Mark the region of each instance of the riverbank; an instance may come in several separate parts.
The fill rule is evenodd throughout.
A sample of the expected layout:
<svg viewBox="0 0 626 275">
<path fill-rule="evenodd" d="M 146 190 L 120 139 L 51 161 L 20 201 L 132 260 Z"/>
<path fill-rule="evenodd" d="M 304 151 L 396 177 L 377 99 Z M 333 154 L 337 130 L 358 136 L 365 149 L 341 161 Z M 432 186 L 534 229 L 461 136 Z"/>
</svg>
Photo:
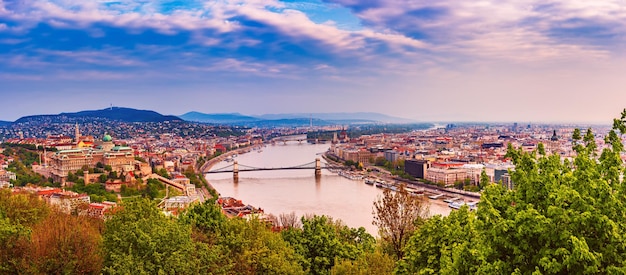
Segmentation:
<svg viewBox="0 0 626 275">
<path fill-rule="evenodd" d="M 237 155 L 246 153 L 252 151 L 254 147 L 259 146 L 264 146 L 262 145 L 257 145 L 255 146 L 240 148 L 230 151 L 228 151 L 218 156 L 207 161 L 200 169 L 201 172 L 204 173 L 208 172 L 214 165 L 236 154 L 238 154 Z"/>
<path fill-rule="evenodd" d="M 203 176 L 204 178 L 205 173 L 209 171 L 213 166 L 236 154 L 238 155 L 240 154 L 244 154 L 253 150 L 254 147 L 246 147 L 242 148 L 239 148 L 235 150 L 229 151 L 209 160 L 200 168 L 200 172 Z M 219 192 L 210 182 L 211 181 L 206 180 L 206 181 L 208 188 L 212 189 L 217 193 L 219 198 L 220 193 Z M 258 146 L 264 146 L 262 145 L 255 145 Z"/>
<path fill-rule="evenodd" d="M 451 188 L 447 188 L 406 179 L 393 175 L 383 168 L 370 165 L 368 165 L 364 168 L 371 170 L 373 172 L 366 173 L 360 172 L 365 176 L 379 178 L 396 185 L 400 182 L 405 184 L 409 187 L 420 189 L 424 189 L 426 193 L 435 194 L 444 194 L 450 197 L 458 197 L 463 198 L 465 201 L 480 200 L 480 193 L 464 191 Z M 332 155 L 328 156 L 328 151 L 322 157 L 328 162 L 330 162 L 336 165 L 345 165 L 342 163 L 334 160 L 337 156 Z"/>
</svg>

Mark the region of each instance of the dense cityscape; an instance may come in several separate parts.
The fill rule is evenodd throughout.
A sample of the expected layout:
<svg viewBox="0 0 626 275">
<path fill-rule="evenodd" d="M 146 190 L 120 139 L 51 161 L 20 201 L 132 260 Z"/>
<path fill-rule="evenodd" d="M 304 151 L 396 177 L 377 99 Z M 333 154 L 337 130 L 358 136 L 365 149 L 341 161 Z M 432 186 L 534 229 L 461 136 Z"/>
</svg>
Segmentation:
<svg viewBox="0 0 626 275">
<path fill-rule="evenodd" d="M 103 0 L 97 1 L 56 0 L 0 1 L 0 274 L 310 274 L 314 275 L 445 274 L 626 274 L 626 81 L 626 4 L 625 0 L 423 1 L 286 0 L 188 1 Z"/>
<path fill-rule="evenodd" d="M 14 123 L 0 128 L 3 138 L 0 154 L 0 186 L 6 204 L 22 195 L 45 203 L 38 207 L 52 209 L 49 215 L 81 217 L 103 221 L 107 227 L 128 211 L 125 207 L 154 207 L 167 216 L 187 220 L 199 214 L 193 211 L 210 211 L 225 218 L 260 222 L 272 234 L 282 234 L 289 246 L 301 241 L 287 237 L 291 230 L 304 230 L 313 223 L 334 224 L 332 218 L 325 215 L 299 218 L 285 208 L 283 213 L 266 213 L 261 205 L 250 205 L 237 198 L 222 196 L 203 176 L 215 163 L 232 162 L 236 155 L 259 151 L 264 147 L 292 143 L 328 144 L 328 149 L 323 156 L 337 175 L 385 189 L 384 197 L 397 198 L 404 196 L 421 208 L 428 204 L 444 203 L 455 211 L 473 212 L 480 208 L 485 188 L 496 186 L 502 190 L 514 191 L 520 183 L 516 159 L 511 150 L 519 154 L 573 163 L 580 162 L 580 153 L 587 149 L 589 156 L 602 156 L 615 148 L 613 132 L 609 126 L 593 126 L 584 136 L 585 147 L 581 147 L 581 127 L 572 125 L 494 124 L 452 124 L 402 131 L 407 126 L 386 124 L 315 126 L 252 128 L 177 120 L 158 122 L 127 122 L 105 119 L 61 119 L 52 120 L 31 120 L 27 123 Z M 367 268 L 368 272 L 383 272 L 413 273 L 420 264 L 411 267 L 408 256 L 415 257 L 409 249 L 411 234 L 419 235 L 423 227 L 414 227 L 401 236 L 404 242 L 396 244 L 393 238 L 397 232 L 385 227 L 399 222 L 384 223 L 381 217 L 384 209 L 391 207 L 374 201 L 374 223 L 379 229 L 379 235 L 370 235 L 361 229 L 347 227 L 337 220 L 337 233 L 353 232 L 355 239 L 345 239 L 345 246 L 354 241 L 360 257 L 331 254 L 336 259 L 321 266 L 307 260 L 301 267 L 293 261 L 285 267 L 288 273 L 336 273 L 349 261 L 359 261 L 374 257 L 384 257 L 380 265 Z M 440 216 L 428 217 L 427 211 L 419 210 L 415 218 L 442 222 Z M 3 235 L 4 246 L 19 239 L 19 235 Z M 189 270 L 210 272 L 227 267 L 217 265 L 206 270 L 191 266 Z M 92 264 L 93 272 L 105 272 L 107 264 Z M 21 270 L 20 263 L 10 262 L 3 270 Z M 235 263 L 226 273 L 251 267 Z M 377 243 L 391 245 L 387 248 L 369 250 Z M 451 212 L 448 219 L 461 218 Z M 262 230 L 253 222 L 251 230 Z M 5 214 L 16 210 L 2 208 Z M 41 266 L 37 270 L 55 271 Z M 164 265 L 148 270 L 163 270 Z M 112 273 L 132 268 L 106 271 Z M 155 202 L 141 201 L 143 197 Z M 254 273 L 265 273 L 255 269 Z M 348 168 L 335 170 L 341 166 Z"/>
</svg>

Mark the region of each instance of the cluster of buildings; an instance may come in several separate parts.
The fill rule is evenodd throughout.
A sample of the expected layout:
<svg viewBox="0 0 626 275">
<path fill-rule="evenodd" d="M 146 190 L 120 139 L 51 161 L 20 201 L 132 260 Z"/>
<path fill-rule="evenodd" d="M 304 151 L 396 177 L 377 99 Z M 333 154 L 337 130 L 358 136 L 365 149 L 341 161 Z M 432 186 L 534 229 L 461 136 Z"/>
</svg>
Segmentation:
<svg viewBox="0 0 626 275">
<path fill-rule="evenodd" d="M 13 172 L 6 170 L 7 169 L 9 164 L 13 161 L 13 157 L 6 157 L 3 153 L 4 149 L 0 148 L 0 188 L 7 188 L 12 186 L 11 181 L 13 181 L 17 179 L 17 175 Z"/>
<path fill-rule="evenodd" d="M 4 141 L 11 144 L 26 145 L 40 149 L 39 162 L 33 164 L 32 170 L 66 187 L 76 184 L 68 179 L 70 174 L 82 171 L 78 177 L 87 184 L 100 182 L 107 191 L 120 192 L 124 185 L 135 185 L 140 178 L 144 184 L 150 179 L 156 179 L 164 184 L 180 191 L 180 195 L 166 197 L 160 205 L 167 213 L 175 214 L 179 209 L 184 208 L 197 201 L 204 201 L 209 195 L 207 190 L 197 189 L 183 173 L 190 169 L 196 172 L 200 161 L 204 161 L 216 154 L 243 147 L 252 146 L 262 143 L 262 138 L 257 134 L 249 133 L 245 135 L 207 138 L 191 138 L 169 133 L 154 135 L 146 135 L 140 132 L 130 138 L 114 140 L 108 133 L 99 138 L 89 135 L 82 135 L 78 124 L 74 124 L 74 137 L 66 135 L 51 135 L 44 138 L 15 138 Z M 0 174 L 0 187 L 10 187 L 10 181 L 15 179 L 15 173 L 1 169 Z M 71 201 L 78 197 L 89 198 L 88 194 L 59 193 L 57 189 L 45 192 L 56 192 L 54 196 Z M 118 175 L 119 179 L 108 179 L 102 183 L 101 176 L 106 176 L 114 171 Z M 92 204 L 93 211 L 108 209 L 108 204 Z M 167 178 L 161 176 L 154 172 L 166 170 Z M 0 164 L 4 162 L 3 156 L 0 155 Z"/>
<path fill-rule="evenodd" d="M 506 156 L 508 144 L 528 152 L 537 150 L 539 142 L 543 144 L 547 154 L 557 154 L 564 158 L 572 158 L 576 155 L 573 150 L 571 136 L 575 127 L 554 126 L 530 127 L 522 127 L 514 126 L 478 126 L 450 127 L 418 131 L 401 134 L 389 134 L 367 135 L 337 143 L 331 146 L 331 153 L 341 159 L 366 164 L 373 164 L 377 159 L 382 158 L 393 163 L 404 162 L 404 171 L 413 177 L 446 186 L 452 186 L 460 182 L 467 182 L 478 186 L 481 174 L 484 170 L 491 182 L 499 182 L 509 188 L 513 188 L 514 184 L 511 180 L 508 172 L 515 168 Z M 605 147 L 604 138 L 610 127 L 594 129 L 599 152 Z"/>
<path fill-rule="evenodd" d="M 34 194 L 38 197 L 46 202 L 51 206 L 58 209 L 63 212 L 69 214 L 85 215 L 95 218 L 104 219 L 109 211 L 112 211 L 117 205 L 116 203 L 107 201 L 100 203 L 91 202 L 89 195 L 85 194 L 80 194 L 75 192 L 63 190 L 59 188 L 43 187 L 35 187 L 30 186 L 26 187 L 17 187 L 13 189 L 13 192 L 21 192 Z"/>
<path fill-rule="evenodd" d="M 238 134 L 238 130 L 231 127 L 226 127 L 181 121 L 145 122 L 138 123 L 110 120 L 105 118 L 83 117 L 55 117 L 37 116 L 24 121 L 15 122 L 9 125 L 0 126 L 0 141 L 5 141 L 9 139 L 44 138 L 56 135 L 72 135 L 74 131 L 74 125 L 78 122 L 84 135 L 102 136 L 106 133 L 115 133 L 118 138 L 124 139 L 139 136 L 157 136 L 164 133 L 170 133 L 179 136 L 194 138 L 207 138 L 219 136 L 225 133 Z"/>
<path fill-rule="evenodd" d="M 264 218 L 265 216 L 263 209 L 257 208 L 251 205 L 246 205 L 240 200 L 230 197 L 220 197 L 216 202 L 220 207 L 225 215 L 229 217 L 250 217 L 254 216 L 260 218 Z"/>
<path fill-rule="evenodd" d="M 182 195 L 169 197 L 162 201 L 161 207 L 172 213 L 208 196 L 207 190 L 198 190 L 184 175 L 184 171 L 197 170 L 202 162 L 216 154 L 239 148 L 258 145 L 275 136 L 304 133 L 305 129 L 249 129 L 238 135 L 219 136 L 207 134 L 208 128 L 191 129 L 181 124 L 159 123 L 156 130 L 150 128 L 156 125 L 144 126 L 125 124 L 117 130 L 123 129 L 124 133 L 115 140 L 108 133 L 97 139 L 92 135 L 82 135 L 78 124 L 72 125 L 75 136 L 61 135 L 48 135 L 44 138 L 13 138 L 4 141 L 16 144 L 27 144 L 45 148 L 33 170 L 65 186 L 73 184 L 67 180 L 69 174 L 82 169 L 85 183 L 97 183 L 103 172 L 90 174 L 85 168 L 104 168 L 125 176 L 104 183 L 107 190 L 119 192 L 123 184 L 133 184 L 140 177 L 144 183 L 149 179 L 155 179 L 180 190 Z M 515 187 L 508 173 L 514 168 L 506 154 L 508 144 L 529 152 L 537 150 L 539 142 L 543 144 L 548 154 L 559 154 L 563 159 L 575 156 L 570 138 L 575 127 L 551 126 L 520 127 L 516 125 L 493 126 L 479 125 L 460 127 L 448 127 L 397 134 L 373 134 L 350 138 L 344 128 L 335 128 L 330 153 L 343 160 L 348 160 L 370 166 L 382 158 L 396 165 L 403 161 L 404 172 L 416 178 L 446 186 L 451 186 L 461 182 L 478 185 L 482 172 L 486 173 L 491 182 L 498 182 L 510 188 Z M 90 203 L 88 194 L 78 194 L 60 189 L 40 189 L 33 191 L 43 199 L 67 212 L 77 212 L 79 208 L 88 215 L 101 217 L 113 207 L 114 203 Z M 218 202 L 226 215 L 233 216 L 264 215 L 263 210 L 247 205 L 233 198 L 220 198 Z M 9 187 L 16 174 L 5 169 L 12 159 L 0 154 L 0 187 Z M 595 129 L 598 150 L 605 148 L 604 137 L 608 131 L 608 127 Z M 170 178 L 165 178 L 154 173 L 164 169 Z"/>
</svg>

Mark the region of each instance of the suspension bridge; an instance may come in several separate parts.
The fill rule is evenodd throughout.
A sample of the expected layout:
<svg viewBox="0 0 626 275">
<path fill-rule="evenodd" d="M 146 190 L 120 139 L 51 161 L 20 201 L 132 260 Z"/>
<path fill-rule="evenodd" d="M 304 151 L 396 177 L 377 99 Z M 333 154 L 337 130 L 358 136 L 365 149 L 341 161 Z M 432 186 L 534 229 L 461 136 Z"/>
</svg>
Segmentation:
<svg viewBox="0 0 626 275">
<path fill-rule="evenodd" d="M 287 144 L 287 142 L 294 141 L 298 141 L 296 142 L 301 143 L 307 141 L 308 141 L 307 136 L 306 134 L 302 135 L 301 133 L 300 135 L 296 135 L 284 136 L 277 137 L 272 139 L 271 142 L 272 143 L 282 142 L 283 144 Z"/>
<path fill-rule="evenodd" d="M 205 174 L 222 173 L 233 173 L 234 178 L 237 179 L 239 172 L 256 171 L 262 171 L 285 170 L 315 170 L 315 176 L 321 176 L 321 169 L 334 170 L 343 170 L 349 168 L 341 165 L 334 165 L 326 163 L 322 163 L 318 157 L 316 160 L 312 162 L 294 166 L 286 167 L 254 167 L 242 164 L 240 164 L 236 161 L 232 164 L 228 166 L 213 170 L 205 172 Z"/>
</svg>

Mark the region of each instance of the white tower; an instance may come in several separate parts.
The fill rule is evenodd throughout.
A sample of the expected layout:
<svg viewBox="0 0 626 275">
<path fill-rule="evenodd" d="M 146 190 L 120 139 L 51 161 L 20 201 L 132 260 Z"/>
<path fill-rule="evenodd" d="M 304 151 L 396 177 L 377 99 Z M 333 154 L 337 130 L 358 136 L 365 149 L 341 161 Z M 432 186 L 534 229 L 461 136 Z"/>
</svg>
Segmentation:
<svg viewBox="0 0 626 275">
<path fill-rule="evenodd" d="M 75 128 L 75 140 L 77 145 L 79 142 L 80 136 L 81 138 L 78 124 L 76 121 Z"/>
</svg>

